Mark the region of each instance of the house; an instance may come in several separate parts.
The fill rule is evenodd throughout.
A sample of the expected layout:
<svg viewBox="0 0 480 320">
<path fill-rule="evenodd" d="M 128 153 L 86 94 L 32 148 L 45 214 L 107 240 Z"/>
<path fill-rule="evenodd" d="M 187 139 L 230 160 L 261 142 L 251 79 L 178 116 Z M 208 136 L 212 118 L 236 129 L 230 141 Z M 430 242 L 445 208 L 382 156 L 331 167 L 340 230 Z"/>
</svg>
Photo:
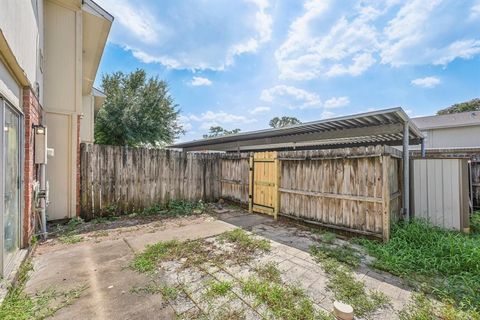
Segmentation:
<svg viewBox="0 0 480 320">
<path fill-rule="evenodd" d="M 0 3 L 0 124 L 5 129 L 0 132 L 1 145 L 0 154 L 0 217 L 0 244 L 2 252 L 0 256 L 0 276 L 8 277 L 24 257 L 35 228 L 35 223 L 42 222 L 35 212 L 45 213 L 46 202 L 45 195 L 49 194 L 49 205 L 46 214 L 49 220 L 75 217 L 78 211 L 79 183 L 78 175 L 79 165 L 79 146 L 81 141 L 93 142 L 93 120 L 95 112 L 101 105 L 105 95 L 92 87 L 113 20 L 111 15 L 91 0 L 5 0 Z M 47 145 L 53 155 L 47 158 Z"/>
<path fill-rule="evenodd" d="M 412 202 L 411 207 L 415 216 L 427 219 L 436 225 L 444 228 L 468 231 L 469 225 L 469 214 L 480 207 L 480 112 L 465 112 L 452 114 L 413 118 L 412 120 L 422 132 L 425 137 L 426 152 L 423 158 L 418 150 L 412 151 Z"/>
<path fill-rule="evenodd" d="M 480 147 L 480 119 L 480 112 L 464 112 L 454 114 L 440 115 L 412 118 L 412 120 L 422 132 L 425 137 L 425 146 L 427 149 L 436 148 L 459 148 Z"/>
</svg>

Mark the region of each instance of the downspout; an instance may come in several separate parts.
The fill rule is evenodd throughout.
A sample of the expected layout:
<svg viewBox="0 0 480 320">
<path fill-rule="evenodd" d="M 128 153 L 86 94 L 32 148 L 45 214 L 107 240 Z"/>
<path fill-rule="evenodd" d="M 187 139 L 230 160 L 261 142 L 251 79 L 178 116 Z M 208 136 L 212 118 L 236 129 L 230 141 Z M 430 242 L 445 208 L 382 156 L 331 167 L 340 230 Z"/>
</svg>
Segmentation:
<svg viewBox="0 0 480 320">
<path fill-rule="evenodd" d="M 408 221 L 410 221 L 409 198 L 410 194 L 409 167 L 409 159 L 410 161 L 409 152 L 409 121 L 405 121 L 403 128 L 403 185 L 403 210 L 404 218 Z"/>
</svg>

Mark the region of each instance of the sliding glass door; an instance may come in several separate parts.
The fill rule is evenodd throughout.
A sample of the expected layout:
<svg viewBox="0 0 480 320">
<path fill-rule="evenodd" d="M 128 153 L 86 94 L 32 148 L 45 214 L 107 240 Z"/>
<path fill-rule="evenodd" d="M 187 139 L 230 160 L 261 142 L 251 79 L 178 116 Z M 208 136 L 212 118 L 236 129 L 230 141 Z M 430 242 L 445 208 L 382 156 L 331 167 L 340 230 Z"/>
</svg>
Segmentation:
<svg viewBox="0 0 480 320">
<path fill-rule="evenodd" d="M 3 233 L 2 241 L 3 245 L 2 260 L 3 273 L 9 272 L 9 266 L 20 247 L 21 211 L 21 145 L 22 141 L 21 136 L 21 116 L 4 100 L 0 100 L 1 112 L 0 118 L 3 130 L 1 137 L 2 145 L 0 153 L 2 159 L 0 168 L 2 181 L 1 196 L 3 207 L 1 220 Z"/>
</svg>

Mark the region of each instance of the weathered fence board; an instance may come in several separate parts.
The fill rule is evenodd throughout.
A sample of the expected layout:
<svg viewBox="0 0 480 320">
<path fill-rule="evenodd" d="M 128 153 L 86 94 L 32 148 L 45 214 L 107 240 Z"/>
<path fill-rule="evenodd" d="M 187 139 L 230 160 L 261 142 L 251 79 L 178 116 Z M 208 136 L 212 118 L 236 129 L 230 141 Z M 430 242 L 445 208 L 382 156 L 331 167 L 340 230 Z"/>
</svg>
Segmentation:
<svg viewBox="0 0 480 320">
<path fill-rule="evenodd" d="M 130 212 L 143 209 L 157 203 L 164 203 L 171 199 L 196 201 L 194 200 L 216 201 L 220 196 L 221 187 L 219 179 L 220 173 L 220 158 L 214 154 L 185 153 L 166 150 L 135 148 L 82 144 L 81 149 L 81 216 L 87 219 L 114 212 Z"/>
<path fill-rule="evenodd" d="M 281 152 L 278 157 L 282 159 L 280 188 L 281 198 L 280 212 L 284 215 L 338 229 L 381 237 L 388 240 L 390 225 L 390 220 L 398 220 L 400 208 L 399 164 L 398 153 L 389 147 L 374 147 L 311 151 Z"/>
<path fill-rule="evenodd" d="M 235 154 L 219 154 L 221 165 L 221 176 L 220 180 L 221 184 L 221 197 L 230 200 L 246 204 L 248 203 L 249 165 L 249 154 L 244 153 L 239 155 Z"/>
</svg>

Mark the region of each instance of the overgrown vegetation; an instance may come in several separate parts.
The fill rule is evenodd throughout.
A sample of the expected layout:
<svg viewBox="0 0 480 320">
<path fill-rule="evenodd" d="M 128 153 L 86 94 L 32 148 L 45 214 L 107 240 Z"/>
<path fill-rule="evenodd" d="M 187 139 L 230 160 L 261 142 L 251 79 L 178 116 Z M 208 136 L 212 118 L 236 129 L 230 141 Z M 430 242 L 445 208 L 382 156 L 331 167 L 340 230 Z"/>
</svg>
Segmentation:
<svg viewBox="0 0 480 320">
<path fill-rule="evenodd" d="M 26 261 L 21 267 L 19 273 L 19 277 L 15 285 L 10 288 L 3 302 L 0 307 L 0 319 L 11 320 L 44 319 L 52 316 L 60 309 L 71 304 L 86 290 L 87 286 L 82 285 L 67 291 L 59 292 L 53 288 L 49 288 L 32 296 L 25 293 L 24 288 L 28 279 L 28 275 L 32 268 L 30 261 Z"/>
<path fill-rule="evenodd" d="M 414 294 L 412 302 L 399 312 L 399 319 L 402 320 L 469 320 L 476 320 L 480 319 L 480 315 L 470 312 L 459 310 L 451 304 L 440 304 L 431 300 L 423 294 Z"/>
<path fill-rule="evenodd" d="M 437 298 L 443 301 L 452 302 L 461 309 L 480 312 L 480 237 L 442 229 L 434 227 L 423 221 L 416 220 L 410 223 L 393 225 L 391 240 L 386 244 L 367 240 L 362 241 L 368 252 L 377 259 L 372 266 L 410 280 L 412 284 L 420 283 L 420 289 L 427 293 L 433 294 Z"/>
<path fill-rule="evenodd" d="M 204 212 L 206 208 L 206 204 L 201 200 L 194 202 L 182 200 L 171 200 L 165 204 L 155 204 L 149 207 L 144 209 L 137 214 L 143 216 L 147 216 L 158 215 L 172 217 L 184 215 L 200 214 Z"/>
<path fill-rule="evenodd" d="M 470 228 L 472 233 L 478 235 L 480 235 L 480 211 L 477 211 L 473 213 L 470 218 Z"/>
<path fill-rule="evenodd" d="M 353 251 L 348 250 L 344 248 L 340 250 L 347 256 L 343 256 L 339 253 L 336 253 L 334 249 L 324 246 L 312 246 L 310 249 L 311 254 L 322 267 L 329 277 L 327 287 L 333 292 L 335 299 L 349 304 L 353 306 L 356 315 L 362 317 L 367 317 L 373 312 L 379 308 L 388 304 L 389 300 L 383 293 L 375 291 L 367 291 L 364 283 L 355 279 L 354 275 L 350 267 L 345 262 L 355 266 L 359 264 L 358 255 L 353 255 Z"/>
</svg>

